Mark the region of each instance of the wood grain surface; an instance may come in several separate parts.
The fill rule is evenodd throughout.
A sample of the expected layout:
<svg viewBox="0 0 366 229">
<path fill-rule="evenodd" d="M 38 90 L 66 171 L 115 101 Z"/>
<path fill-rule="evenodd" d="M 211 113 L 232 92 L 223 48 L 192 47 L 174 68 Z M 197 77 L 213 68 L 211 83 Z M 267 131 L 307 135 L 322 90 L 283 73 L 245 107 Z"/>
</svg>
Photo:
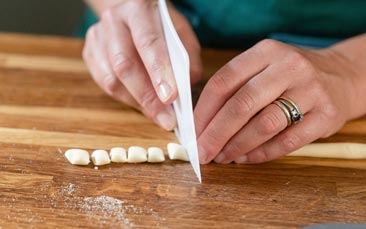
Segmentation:
<svg viewBox="0 0 366 229">
<path fill-rule="evenodd" d="M 108 149 L 114 146 L 128 146 L 132 145 L 165 147 L 168 142 L 176 140 L 173 133 L 163 131 L 139 113 L 109 98 L 95 85 L 82 62 L 80 55 L 84 41 L 57 37 L 23 35 L 17 34 L 0 34 L 0 228 L 64 228 L 71 227 L 98 228 L 154 228 L 158 227 L 201 228 L 207 227 L 224 228 L 297 228 L 311 224 L 333 222 L 366 223 L 366 160 L 287 158 L 259 165 L 219 165 L 214 163 L 202 166 L 203 184 L 198 183 L 189 163 L 167 161 L 162 164 L 111 164 L 94 169 L 92 165 L 83 167 L 70 165 L 62 155 L 65 150 L 72 147 L 89 149 Z M 366 117 L 349 123 L 336 135 L 320 141 L 325 142 L 338 142 L 342 141 L 366 143 Z M 204 50 L 203 55 L 206 79 L 238 52 Z"/>
</svg>

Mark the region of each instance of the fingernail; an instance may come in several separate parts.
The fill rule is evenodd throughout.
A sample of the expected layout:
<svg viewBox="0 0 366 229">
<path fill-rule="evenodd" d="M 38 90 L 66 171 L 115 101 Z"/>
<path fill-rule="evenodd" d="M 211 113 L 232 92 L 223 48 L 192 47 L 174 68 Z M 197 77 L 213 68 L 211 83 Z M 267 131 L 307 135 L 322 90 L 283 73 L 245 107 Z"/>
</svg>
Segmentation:
<svg viewBox="0 0 366 229">
<path fill-rule="evenodd" d="M 216 163 L 220 163 L 224 162 L 225 158 L 226 160 L 226 155 L 224 153 L 220 153 L 216 158 L 215 161 Z"/>
<path fill-rule="evenodd" d="M 160 126 L 166 130 L 170 131 L 171 130 L 175 127 L 175 119 L 173 115 L 169 115 L 169 114 L 165 112 L 162 112 L 158 114 L 156 118 Z"/>
<path fill-rule="evenodd" d="M 201 164 L 206 164 L 207 162 L 207 156 L 206 152 L 202 146 L 198 146 L 199 158 Z"/>
<path fill-rule="evenodd" d="M 163 82 L 159 84 L 159 97 L 162 102 L 166 102 L 165 101 L 169 100 L 169 99 L 171 95 L 171 88 L 167 83 Z"/>
<path fill-rule="evenodd" d="M 244 155 L 240 156 L 237 160 L 236 158 L 235 163 L 240 164 L 245 163 L 249 160 L 248 159 L 246 155 Z"/>
</svg>

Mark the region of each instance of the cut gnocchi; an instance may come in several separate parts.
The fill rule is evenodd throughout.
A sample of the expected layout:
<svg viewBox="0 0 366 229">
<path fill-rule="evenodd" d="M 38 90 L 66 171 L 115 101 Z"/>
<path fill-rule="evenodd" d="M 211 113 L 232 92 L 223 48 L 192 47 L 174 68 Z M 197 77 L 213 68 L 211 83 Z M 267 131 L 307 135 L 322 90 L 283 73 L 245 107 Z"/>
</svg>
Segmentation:
<svg viewBox="0 0 366 229">
<path fill-rule="evenodd" d="M 167 144 L 168 153 L 170 160 L 178 160 L 189 161 L 189 159 L 186 150 L 182 145 L 175 143 L 171 143 Z"/>
<path fill-rule="evenodd" d="M 78 149 L 70 149 L 65 152 L 65 156 L 70 163 L 74 165 L 88 165 L 90 162 L 90 158 L 89 154 L 86 150 Z"/>
<path fill-rule="evenodd" d="M 110 157 L 112 162 L 119 163 L 123 163 L 127 162 L 127 152 L 125 148 L 119 147 L 115 147 L 110 150 Z"/>
<path fill-rule="evenodd" d="M 104 150 L 97 150 L 93 151 L 92 156 L 89 155 L 88 151 L 81 149 L 70 149 L 65 152 L 65 156 L 70 163 L 74 165 L 87 165 L 92 161 L 95 166 L 94 169 L 98 169 L 98 166 L 109 164 L 112 162 L 119 163 L 144 163 L 142 162 L 156 163 L 165 162 L 165 157 L 164 152 L 161 148 L 157 147 L 149 147 L 147 151 L 144 147 L 136 146 L 132 146 L 128 148 L 128 152 L 124 147 L 115 147 L 111 149 L 109 153 Z M 189 159 L 186 150 L 183 146 L 176 143 L 169 143 L 167 147 L 170 160 L 176 160 L 189 161 Z"/>
<path fill-rule="evenodd" d="M 146 162 L 147 160 L 147 152 L 143 147 L 135 146 L 130 146 L 128 150 L 128 162 L 131 163 L 139 163 Z"/>
<path fill-rule="evenodd" d="M 92 153 L 91 158 L 92 160 L 94 165 L 99 166 L 109 164 L 111 163 L 111 161 L 107 152 L 108 151 L 102 150 L 96 150 Z"/>
<path fill-rule="evenodd" d="M 148 159 L 147 161 L 151 163 L 157 163 L 165 161 L 165 158 L 164 153 L 162 149 L 157 147 L 151 147 L 149 148 L 148 149 Z"/>
</svg>

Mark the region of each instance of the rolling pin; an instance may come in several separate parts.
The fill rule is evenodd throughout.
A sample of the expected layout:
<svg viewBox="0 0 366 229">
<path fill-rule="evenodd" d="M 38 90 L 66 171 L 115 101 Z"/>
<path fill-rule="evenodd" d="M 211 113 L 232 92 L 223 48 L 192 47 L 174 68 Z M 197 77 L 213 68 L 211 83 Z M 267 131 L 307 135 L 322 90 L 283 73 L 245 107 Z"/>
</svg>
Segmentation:
<svg viewBox="0 0 366 229">
<path fill-rule="evenodd" d="M 366 159 L 366 144 L 356 143 L 312 143 L 301 148 L 287 155 L 288 156 L 311 157 L 327 158 L 350 159 Z"/>
</svg>

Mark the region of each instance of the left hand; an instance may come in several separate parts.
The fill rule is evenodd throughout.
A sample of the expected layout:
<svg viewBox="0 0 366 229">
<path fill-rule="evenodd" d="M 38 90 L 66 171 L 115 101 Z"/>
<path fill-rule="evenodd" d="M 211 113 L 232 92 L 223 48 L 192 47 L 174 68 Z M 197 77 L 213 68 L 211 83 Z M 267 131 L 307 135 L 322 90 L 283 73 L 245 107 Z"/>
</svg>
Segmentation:
<svg viewBox="0 0 366 229">
<path fill-rule="evenodd" d="M 213 160 L 218 163 L 258 163 L 268 161 L 287 154 L 319 138 L 326 137 L 334 133 L 349 119 L 354 118 L 352 112 L 355 106 L 351 101 L 359 99 L 354 91 L 354 81 L 352 77 L 357 75 L 352 66 L 351 61 L 330 48 L 321 50 L 312 50 L 295 47 L 279 42 L 271 40 L 264 40 L 232 60 L 216 73 L 208 82 L 201 95 L 194 112 L 200 157 L 200 163 L 205 164 Z M 287 120 L 282 110 L 271 102 L 281 96 L 289 98 L 296 102 L 304 115 L 304 119 L 300 122 L 286 128 Z"/>
</svg>

